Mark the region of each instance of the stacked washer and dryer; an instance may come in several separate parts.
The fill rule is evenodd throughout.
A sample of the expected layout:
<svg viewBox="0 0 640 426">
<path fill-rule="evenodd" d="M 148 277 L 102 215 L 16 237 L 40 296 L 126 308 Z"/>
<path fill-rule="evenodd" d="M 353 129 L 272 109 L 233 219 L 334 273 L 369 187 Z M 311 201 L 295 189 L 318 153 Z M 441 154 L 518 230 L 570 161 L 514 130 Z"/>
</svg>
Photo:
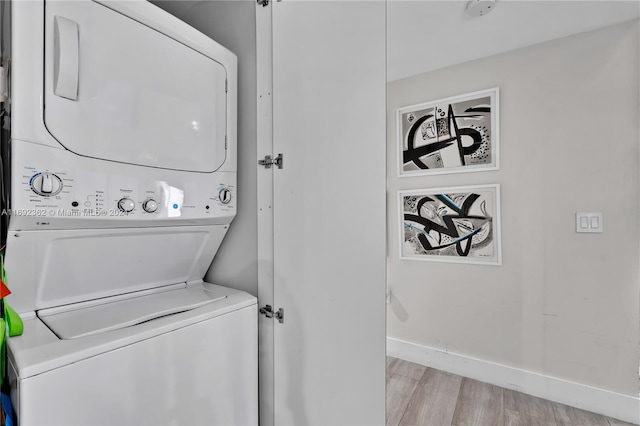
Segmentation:
<svg viewBox="0 0 640 426">
<path fill-rule="evenodd" d="M 11 68 L 10 217 L 5 260 L 8 284 L 13 294 L 6 299 L 24 319 L 24 335 L 8 339 L 8 369 L 12 399 L 21 425 L 168 424 L 257 424 L 257 299 L 245 293 L 202 281 L 236 213 L 236 57 L 230 51 L 146 1 L 37 1 L 11 2 Z"/>
</svg>

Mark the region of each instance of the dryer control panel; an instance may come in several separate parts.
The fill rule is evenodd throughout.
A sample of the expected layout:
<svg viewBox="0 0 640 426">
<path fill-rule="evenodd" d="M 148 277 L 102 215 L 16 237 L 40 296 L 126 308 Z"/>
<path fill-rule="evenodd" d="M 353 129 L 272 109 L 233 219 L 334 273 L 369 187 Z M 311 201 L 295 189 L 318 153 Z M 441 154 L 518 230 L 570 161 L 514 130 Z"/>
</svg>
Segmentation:
<svg viewBox="0 0 640 426">
<path fill-rule="evenodd" d="M 236 213 L 236 173 L 220 171 L 208 173 L 179 171 L 137 166 L 77 156 L 71 152 L 28 143 L 15 144 L 12 168 L 12 206 L 10 212 L 12 225 L 19 223 L 23 229 L 65 229 L 75 227 L 172 226 L 179 224 L 217 224 L 230 223 Z"/>
</svg>

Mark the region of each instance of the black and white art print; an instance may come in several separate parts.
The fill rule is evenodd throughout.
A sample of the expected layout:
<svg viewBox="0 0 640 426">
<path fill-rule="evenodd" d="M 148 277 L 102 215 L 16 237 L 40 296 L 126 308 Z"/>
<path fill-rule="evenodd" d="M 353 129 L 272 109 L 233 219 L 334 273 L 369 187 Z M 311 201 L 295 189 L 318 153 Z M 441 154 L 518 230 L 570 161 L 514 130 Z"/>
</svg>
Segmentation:
<svg viewBox="0 0 640 426">
<path fill-rule="evenodd" d="M 400 222 L 400 258 L 402 259 L 494 265 L 501 265 L 500 210 L 500 185 L 487 185 L 402 191 L 399 192 Z"/>
<path fill-rule="evenodd" d="M 399 144 L 399 177 L 409 176 L 494 170 L 499 168 L 498 106 L 499 88 L 487 90 L 419 104 L 397 109 L 397 123 Z"/>
</svg>

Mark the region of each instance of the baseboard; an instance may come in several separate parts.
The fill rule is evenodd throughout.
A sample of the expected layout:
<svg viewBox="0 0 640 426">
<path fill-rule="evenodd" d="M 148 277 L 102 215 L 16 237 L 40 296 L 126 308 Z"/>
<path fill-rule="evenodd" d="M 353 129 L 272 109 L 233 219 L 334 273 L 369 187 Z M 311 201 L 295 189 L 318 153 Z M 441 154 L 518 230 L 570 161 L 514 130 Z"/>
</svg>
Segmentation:
<svg viewBox="0 0 640 426">
<path fill-rule="evenodd" d="M 635 424 L 640 424 L 640 398 L 622 394 L 504 365 L 448 352 L 393 338 L 387 338 L 387 354 L 391 356 L 448 372 L 521 392 L 552 401 L 572 406 Z"/>
</svg>

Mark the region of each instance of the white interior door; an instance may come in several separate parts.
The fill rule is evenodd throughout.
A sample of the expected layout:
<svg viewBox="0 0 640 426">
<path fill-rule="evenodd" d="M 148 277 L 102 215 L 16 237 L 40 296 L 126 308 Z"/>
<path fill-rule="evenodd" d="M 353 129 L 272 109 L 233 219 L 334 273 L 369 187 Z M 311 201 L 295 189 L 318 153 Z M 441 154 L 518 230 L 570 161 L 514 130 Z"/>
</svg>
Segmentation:
<svg viewBox="0 0 640 426">
<path fill-rule="evenodd" d="M 284 309 L 284 322 L 274 324 L 274 384 L 275 425 L 332 424 L 385 424 L 385 91 L 385 3 L 380 1 L 285 1 L 273 3 L 273 154 L 284 153 L 284 168 L 274 170 L 274 309 Z"/>
</svg>

